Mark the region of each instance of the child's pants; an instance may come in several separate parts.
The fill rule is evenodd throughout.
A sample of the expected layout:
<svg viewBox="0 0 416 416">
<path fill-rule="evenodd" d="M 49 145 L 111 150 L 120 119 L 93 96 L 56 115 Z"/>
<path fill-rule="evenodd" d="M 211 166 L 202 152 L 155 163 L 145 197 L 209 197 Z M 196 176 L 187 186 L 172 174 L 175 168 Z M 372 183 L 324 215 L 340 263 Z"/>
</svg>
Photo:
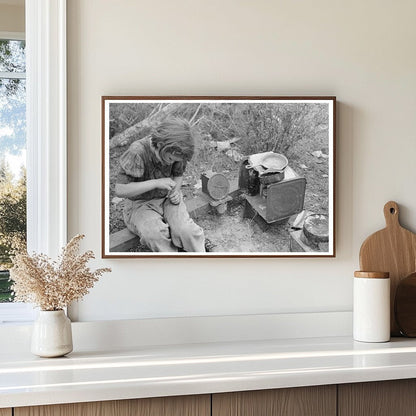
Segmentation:
<svg viewBox="0 0 416 416">
<path fill-rule="evenodd" d="M 126 199 L 124 203 L 124 220 L 129 230 L 139 236 L 141 243 L 147 246 L 154 252 L 177 252 L 180 247 L 188 252 L 205 252 L 205 240 L 203 230 L 191 219 L 183 201 L 176 205 L 171 203 L 168 198 L 161 198 L 148 201 L 133 201 Z"/>
</svg>

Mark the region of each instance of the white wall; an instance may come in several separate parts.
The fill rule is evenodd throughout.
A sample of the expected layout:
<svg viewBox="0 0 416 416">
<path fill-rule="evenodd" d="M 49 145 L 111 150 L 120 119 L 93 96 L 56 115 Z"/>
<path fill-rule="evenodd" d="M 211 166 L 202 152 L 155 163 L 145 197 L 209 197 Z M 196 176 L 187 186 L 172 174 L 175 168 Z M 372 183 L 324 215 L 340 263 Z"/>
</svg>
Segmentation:
<svg viewBox="0 0 416 416">
<path fill-rule="evenodd" d="M 416 3 L 412 0 L 389 1 L 385 0 L 317 0 L 279 1 L 257 0 L 183 0 L 150 2 L 133 0 L 69 0 L 68 5 L 68 38 L 69 214 L 69 236 L 81 232 L 87 234 L 83 248 L 91 248 L 100 257 L 101 232 L 100 213 L 101 161 L 100 96 L 107 95 L 336 95 L 338 100 L 337 125 L 337 257 L 333 259 L 143 259 L 98 260 L 93 264 L 113 267 L 113 274 L 104 276 L 87 297 L 72 312 L 74 319 L 85 320 L 207 315 L 352 310 L 352 272 L 358 268 L 359 245 L 367 235 L 384 226 L 382 207 L 389 199 L 400 203 L 402 224 L 416 231 L 416 128 L 416 26 L 414 22 Z"/>
</svg>

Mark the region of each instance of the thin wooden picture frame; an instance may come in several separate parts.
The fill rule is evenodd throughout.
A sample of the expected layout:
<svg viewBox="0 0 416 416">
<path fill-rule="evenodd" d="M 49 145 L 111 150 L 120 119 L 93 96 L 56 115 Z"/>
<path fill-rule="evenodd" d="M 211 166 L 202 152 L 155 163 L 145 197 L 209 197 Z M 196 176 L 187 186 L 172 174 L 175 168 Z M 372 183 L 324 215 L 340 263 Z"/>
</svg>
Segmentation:
<svg viewBox="0 0 416 416">
<path fill-rule="evenodd" d="M 335 96 L 102 96 L 102 258 L 135 258 L 202 257 L 206 258 L 285 257 L 335 257 L 336 101 Z M 178 173 L 165 173 L 170 179 L 182 176 L 181 198 L 191 219 L 183 219 L 191 223 L 192 243 L 187 243 L 188 235 L 182 238 L 166 218 L 162 207 L 167 207 L 169 196 L 149 193 L 134 193 L 147 180 L 160 180 L 161 172 L 157 164 L 186 167 Z M 161 160 L 159 150 L 155 151 L 159 129 L 182 123 L 190 128 L 192 139 L 196 142 L 194 155 L 189 162 Z M 150 235 L 141 229 L 152 216 L 152 226 Z M 140 169 L 131 171 L 131 161 L 140 160 Z M 143 175 L 143 159 L 151 166 Z M 199 236 L 198 228 L 203 230 L 203 245 Z M 151 153 L 151 159 L 145 157 L 142 152 Z M 161 237 L 159 226 L 164 230 Z M 153 205 L 157 199 L 158 209 Z"/>
</svg>

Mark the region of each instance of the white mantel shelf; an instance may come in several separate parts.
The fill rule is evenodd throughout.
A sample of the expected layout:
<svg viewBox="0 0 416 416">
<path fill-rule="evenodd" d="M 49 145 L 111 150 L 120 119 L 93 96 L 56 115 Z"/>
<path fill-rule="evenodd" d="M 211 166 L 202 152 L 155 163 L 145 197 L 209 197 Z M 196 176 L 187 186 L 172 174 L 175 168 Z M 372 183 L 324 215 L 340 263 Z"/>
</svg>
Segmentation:
<svg viewBox="0 0 416 416">
<path fill-rule="evenodd" d="M 416 377 L 416 339 L 396 338 L 387 343 L 369 344 L 355 342 L 349 337 L 327 337 L 319 338 L 220 342 L 154 346 L 145 345 L 134 348 L 112 350 L 76 351 L 63 358 L 53 359 L 43 359 L 32 356 L 29 352 L 12 352 L 0 353 L 0 407 L 15 407 L 33 405 L 183 395 L 265 389 L 411 378 Z"/>
</svg>

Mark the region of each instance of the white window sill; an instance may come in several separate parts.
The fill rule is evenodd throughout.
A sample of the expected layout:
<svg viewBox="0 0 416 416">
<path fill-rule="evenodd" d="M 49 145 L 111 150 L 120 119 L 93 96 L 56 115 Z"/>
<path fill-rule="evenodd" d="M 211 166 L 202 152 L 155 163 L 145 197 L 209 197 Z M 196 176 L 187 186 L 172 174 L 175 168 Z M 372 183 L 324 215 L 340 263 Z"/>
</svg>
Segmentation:
<svg viewBox="0 0 416 416">
<path fill-rule="evenodd" d="M 12 325 L 28 323 L 32 322 L 36 316 L 36 312 L 33 308 L 31 304 L 17 303 L 0 303 L 0 325 Z"/>
</svg>

